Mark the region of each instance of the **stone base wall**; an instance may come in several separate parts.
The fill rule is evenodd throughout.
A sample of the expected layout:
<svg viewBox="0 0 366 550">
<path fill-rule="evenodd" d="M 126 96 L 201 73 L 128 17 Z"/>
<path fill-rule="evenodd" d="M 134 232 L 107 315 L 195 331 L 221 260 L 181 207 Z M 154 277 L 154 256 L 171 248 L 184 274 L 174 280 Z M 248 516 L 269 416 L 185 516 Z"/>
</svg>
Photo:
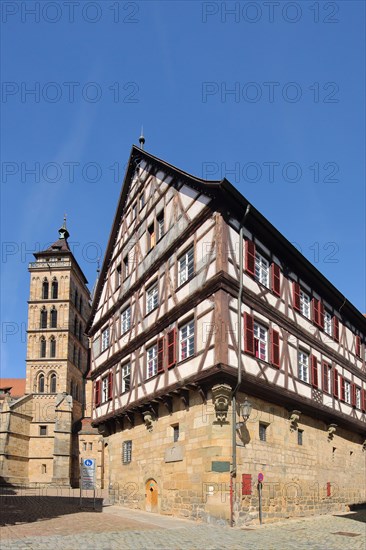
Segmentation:
<svg viewBox="0 0 366 550">
<path fill-rule="evenodd" d="M 158 418 L 154 419 L 149 429 L 145 424 L 142 415 L 135 414 L 135 425 L 131 426 L 126 419 L 122 429 L 116 422 L 115 432 L 105 438 L 109 452 L 109 500 L 134 508 L 222 524 L 230 522 L 230 473 L 232 457 L 231 428 L 231 411 L 229 407 L 226 423 L 218 424 L 211 396 L 207 404 L 203 404 L 198 393 L 190 392 L 190 404 L 187 410 L 177 396 L 173 401 L 173 411 L 171 415 L 163 405 L 159 405 Z M 262 516 L 265 523 L 286 518 L 348 510 L 349 505 L 366 501 L 365 486 L 365 453 L 362 449 L 362 436 L 338 429 L 331 440 L 328 436 L 327 427 L 321 420 L 300 415 L 297 427 L 291 426 L 288 410 L 248 395 L 254 408 L 248 421 L 237 430 L 237 475 L 233 486 L 234 517 L 236 525 L 259 523 L 258 473 L 263 474 L 262 495 Z M 123 444 L 132 440 L 131 463 L 123 464 Z M 259 435 L 259 423 L 265 426 L 266 441 L 261 441 Z M 179 424 L 179 439 L 174 443 L 174 427 Z M 243 492 L 242 475 L 246 475 L 246 483 Z M 238 402 L 242 402 L 245 396 L 238 394 Z M 299 430 L 302 430 L 302 445 L 300 441 Z"/>
</svg>

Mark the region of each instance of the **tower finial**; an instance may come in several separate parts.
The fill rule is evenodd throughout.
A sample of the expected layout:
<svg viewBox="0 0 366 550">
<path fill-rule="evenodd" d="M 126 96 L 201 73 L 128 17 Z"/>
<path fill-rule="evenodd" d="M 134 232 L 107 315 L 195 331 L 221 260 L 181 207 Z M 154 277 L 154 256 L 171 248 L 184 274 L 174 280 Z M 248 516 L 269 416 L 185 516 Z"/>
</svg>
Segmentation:
<svg viewBox="0 0 366 550">
<path fill-rule="evenodd" d="M 144 135 L 143 134 L 143 125 L 141 128 L 141 134 L 139 138 L 139 140 L 140 146 L 142 150 L 144 149 L 145 139 Z"/>
<path fill-rule="evenodd" d="M 67 215 L 68 214 L 64 213 L 64 222 L 62 226 L 59 230 L 59 238 L 62 239 L 68 239 L 69 235 L 69 233 L 66 226 Z"/>
</svg>

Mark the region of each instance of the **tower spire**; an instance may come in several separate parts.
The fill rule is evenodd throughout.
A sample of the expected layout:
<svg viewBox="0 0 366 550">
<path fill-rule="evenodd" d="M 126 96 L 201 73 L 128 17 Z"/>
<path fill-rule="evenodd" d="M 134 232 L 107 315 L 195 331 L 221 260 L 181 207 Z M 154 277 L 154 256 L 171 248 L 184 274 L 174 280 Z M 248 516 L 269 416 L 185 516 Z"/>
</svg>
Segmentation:
<svg viewBox="0 0 366 550">
<path fill-rule="evenodd" d="M 62 226 L 59 230 L 59 238 L 67 240 L 70 234 L 69 233 L 66 226 L 67 215 L 65 212 L 64 217 L 64 222 Z"/>
<path fill-rule="evenodd" d="M 141 128 L 141 134 L 139 138 L 140 147 L 143 151 L 144 150 L 145 138 L 143 132 L 143 125 Z"/>
</svg>

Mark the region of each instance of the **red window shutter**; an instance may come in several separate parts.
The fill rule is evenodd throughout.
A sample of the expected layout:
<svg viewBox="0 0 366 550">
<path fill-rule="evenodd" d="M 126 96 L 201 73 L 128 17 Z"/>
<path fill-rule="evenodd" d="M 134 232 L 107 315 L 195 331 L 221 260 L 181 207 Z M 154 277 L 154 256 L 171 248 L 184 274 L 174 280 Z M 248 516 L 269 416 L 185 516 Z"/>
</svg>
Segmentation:
<svg viewBox="0 0 366 550">
<path fill-rule="evenodd" d="M 330 497 L 331 495 L 331 483 L 329 482 L 327 482 L 326 487 L 326 491 L 327 497 Z"/>
<path fill-rule="evenodd" d="M 175 328 L 168 332 L 167 337 L 167 349 L 168 363 L 167 367 L 169 368 L 173 367 L 176 363 L 176 347 L 177 332 Z"/>
<path fill-rule="evenodd" d="M 251 474 L 242 474 L 242 495 L 251 495 L 252 493 L 252 478 Z"/>
<path fill-rule="evenodd" d="M 157 358 L 158 372 L 163 372 L 164 368 L 164 338 L 162 337 L 157 339 Z"/>
<path fill-rule="evenodd" d="M 280 296 L 280 268 L 277 264 L 273 262 L 271 271 L 272 277 L 272 289 L 273 293 L 279 296 Z"/>
<path fill-rule="evenodd" d="M 100 405 L 100 380 L 97 380 L 95 383 L 95 405 L 96 407 Z"/>
<path fill-rule="evenodd" d="M 339 342 L 339 321 L 337 317 L 335 316 L 333 316 L 333 337 L 336 342 Z"/>
<path fill-rule="evenodd" d="M 251 241 L 247 240 L 246 243 L 245 264 L 245 269 L 250 275 L 254 276 L 255 274 L 255 251 L 256 253 L 255 244 Z"/>
<path fill-rule="evenodd" d="M 280 368 L 280 339 L 279 332 L 273 329 L 272 328 L 271 335 L 271 360 L 272 364 L 278 368 Z"/>
<path fill-rule="evenodd" d="M 110 372 L 108 374 L 108 399 L 112 399 L 113 393 L 113 374 L 114 373 Z"/>
<path fill-rule="evenodd" d="M 356 407 L 356 385 L 353 383 L 351 383 L 351 405 L 354 407 Z"/>
<path fill-rule="evenodd" d="M 339 394 L 338 381 L 338 371 L 335 369 L 334 368 L 333 375 L 333 395 L 338 398 Z"/>
<path fill-rule="evenodd" d="M 318 369 L 317 358 L 313 355 L 311 355 L 311 380 L 313 387 L 318 388 Z"/>
<path fill-rule="evenodd" d="M 297 282 L 293 282 L 293 306 L 296 310 L 300 311 L 300 286 Z"/>
<path fill-rule="evenodd" d="M 362 390 L 361 391 L 361 408 L 363 412 L 366 412 L 366 390 L 364 389 Z"/>
<path fill-rule="evenodd" d="M 360 336 L 356 335 L 355 346 L 356 355 L 359 357 L 361 357 L 361 340 Z"/>
<path fill-rule="evenodd" d="M 254 320 L 253 316 L 247 313 L 244 313 L 244 351 L 252 355 L 255 355 L 254 328 Z"/>
<path fill-rule="evenodd" d="M 324 328 L 324 306 L 322 302 L 320 302 L 320 320 L 319 325 L 323 330 Z"/>
<path fill-rule="evenodd" d="M 340 376 L 340 399 L 343 401 L 345 401 L 345 380 L 343 376 Z"/>
</svg>

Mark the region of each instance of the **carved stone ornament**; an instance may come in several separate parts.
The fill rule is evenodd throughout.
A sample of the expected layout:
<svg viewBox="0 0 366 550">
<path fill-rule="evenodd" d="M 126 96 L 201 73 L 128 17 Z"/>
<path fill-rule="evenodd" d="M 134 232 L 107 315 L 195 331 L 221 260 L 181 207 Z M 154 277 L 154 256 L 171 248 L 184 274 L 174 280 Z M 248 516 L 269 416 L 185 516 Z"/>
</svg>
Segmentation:
<svg viewBox="0 0 366 550">
<path fill-rule="evenodd" d="M 294 431 L 297 430 L 298 426 L 298 422 L 300 418 L 301 412 L 297 410 L 292 410 L 290 413 L 289 422 L 290 420 L 290 431 Z"/>
<path fill-rule="evenodd" d="M 153 416 L 151 412 L 152 411 L 145 411 L 141 414 L 143 414 L 144 424 L 145 422 L 146 427 L 148 430 L 152 430 L 153 426 Z"/>
<path fill-rule="evenodd" d="M 327 428 L 328 435 L 328 439 L 329 441 L 333 439 L 335 433 L 337 428 L 337 424 L 330 424 Z"/>
<path fill-rule="evenodd" d="M 227 423 L 227 418 L 230 400 L 231 400 L 232 390 L 231 386 L 227 384 L 218 384 L 212 387 L 213 401 L 215 410 L 216 418 L 215 422 L 220 424 Z"/>
</svg>

